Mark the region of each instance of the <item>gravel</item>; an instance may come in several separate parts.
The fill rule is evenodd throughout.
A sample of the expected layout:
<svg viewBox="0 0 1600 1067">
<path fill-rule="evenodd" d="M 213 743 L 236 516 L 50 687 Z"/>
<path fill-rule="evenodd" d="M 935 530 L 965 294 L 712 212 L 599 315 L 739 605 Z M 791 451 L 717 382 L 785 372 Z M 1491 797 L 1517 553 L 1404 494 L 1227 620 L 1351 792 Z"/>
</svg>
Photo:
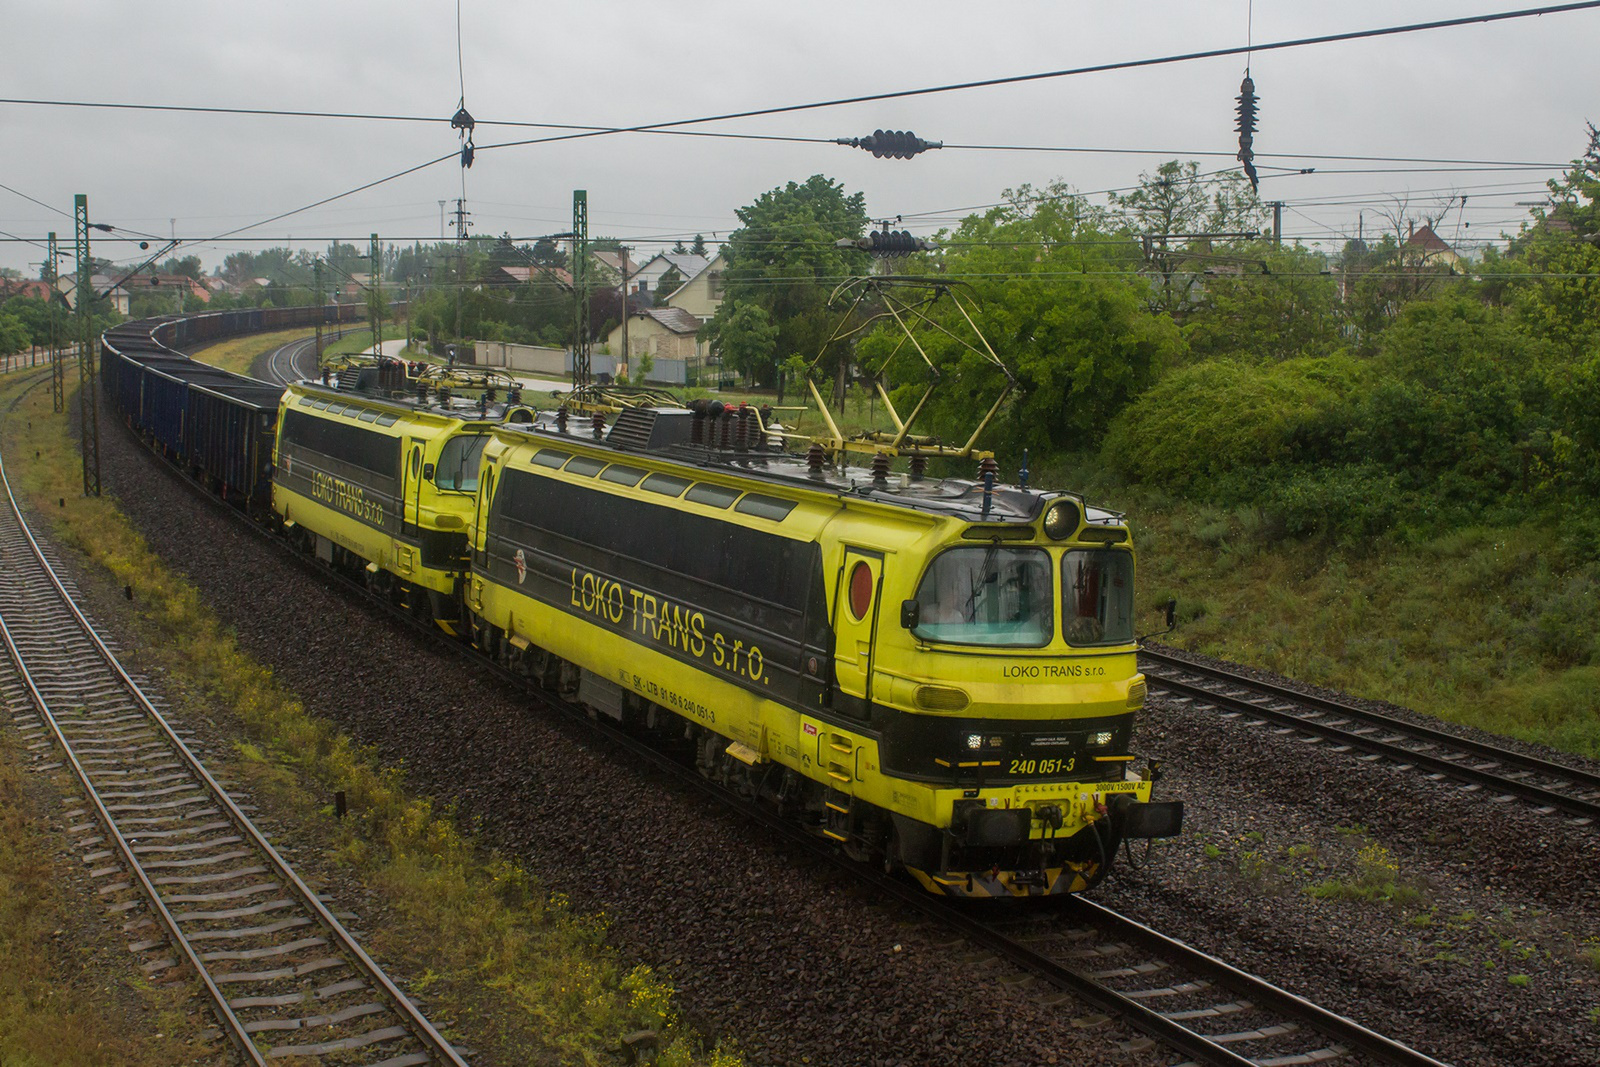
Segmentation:
<svg viewBox="0 0 1600 1067">
<path fill-rule="evenodd" d="M 1031 1064 L 1081 1061 L 1139 1065 L 1165 1062 L 1120 1023 L 1087 1030 L 1073 1023 L 1094 1013 L 1083 1005 L 999 980 L 1014 973 L 1005 968 L 961 968 L 946 935 L 863 900 L 847 878 L 802 862 L 751 824 L 665 778 L 577 725 L 552 719 L 435 645 L 390 623 L 205 507 L 139 449 L 121 428 L 109 425 L 101 437 L 104 483 L 157 552 L 196 583 L 248 653 L 258 658 L 315 713 L 333 720 L 386 765 L 404 765 L 410 787 L 456 809 L 458 817 L 583 911 L 605 914 L 611 940 L 629 960 L 658 966 L 674 983 L 691 1022 L 713 1040 L 730 1040 L 752 1065 Z M 473 1042 L 479 1063 L 495 1063 L 494 1051 Z"/>
<path fill-rule="evenodd" d="M 106 483 L 155 548 L 201 588 L 244 645 L 317 713 L 334 720 L 388 764 L 404 763 L 412 788 L 437 798 L 584 911 L 604 912 L 624 956 L 658 966 L 673 978 L 692 1019 L 714 1038 L 732 1038 L 753 1064 L 1056 1063 L 1091 1057 L 1107 1063 L 1165 1062 L 1126 1048 L 1131 1034 L 1117 1026 L 1083 1031 L 1071 1023 L 1091 1011 L 1071 1001 L 1054 1006 L 1001 980 L 1007 969 L 966 967 L 945 936 L 862 899 L 844 878 L 797 860 L 749 825 L 568 724 L 552 721 L 423 640 L 397 629 L 204 508 L 113 427 L 101 437 Z M 1124 868 L 1095 895 L 1112 906 L 1451 1063 L 1563 1066 L 1600 1062 L 1600 970 L 1579 955 L 1600 927 L 1593 873 L 1600 868 L 1600 832 L 1350 755 L 1153 698 L 1136 745 L 1165 759 L 1164 794 L 1187 800 L 1186 835 L 1157 846 L 1142 869 Z M 1359 891 L 1371 882 L 1395 884 L 1399 899 L 1316 899 L 1305 890 L 1323 884 Z"/>
</svg>

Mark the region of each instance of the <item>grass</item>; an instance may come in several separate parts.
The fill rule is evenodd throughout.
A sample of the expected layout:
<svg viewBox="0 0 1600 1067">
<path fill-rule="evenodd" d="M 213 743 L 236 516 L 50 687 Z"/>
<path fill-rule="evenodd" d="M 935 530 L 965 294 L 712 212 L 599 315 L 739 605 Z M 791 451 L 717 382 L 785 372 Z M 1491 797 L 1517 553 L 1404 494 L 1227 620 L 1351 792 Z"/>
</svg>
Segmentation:
<svg viewBox="0 0 1600 1067">
<path fill-rule="evenodd" d="M 202 358 L 203 362 L 235 373 L 249 375 L 251 364 L 266 351 L 309 335 L 312 331 L 305 327 L 252 335 L 219 342 L 204 348 Z"/>
<path fill-rule="evenodd" d="M 236 772 L 249 783 L 264 809 L 293 828 L 297 840 L 317 847 L 343 874 L 378 892 L 390 913 L 371 935 L 377 957 L 408 961 L 441 1021 L 469 1022 L 473 1044 L 491 1043 L 508 1062 L 612 1063 L 621 1036 L 644 1028 L 661 1032 L 660 1065 L 737 1065 L 737 1059 L 720 1051 L 701 1055 L 696 1037 L 682 1026 L 671 982 L 646 966 L 627 968 L 605 943 L 606 918 L 576 913 L 562 897 L 545 892 L 531 873 L 478 848 L 426 799 L 407 793 L 401 773 L 377 768 L 333 725 L 314 718 L 260 666 L 241 652 L 193 587 L 168 572 L 108 499 L 82 498 L 78 460 L 64 420 L 50 416 L 48 390 L 36 390 L 7 424 L 6 455 L 42 455 L 20 472 L 25 490 L 52 524 L 55 538 L 83 552 L 116 587 L 134 584 L 139 646 L 197 708 L 231 708 L 247 738 L 239 747 Z M 323 802 L 336 790 L 345 790 L 352 815 L 337 821 Z"/>
<path fill-rule="evenodd" d="M 63 865 L 76 862 L 73 856 L 53 861 L 52 852 L 70 852 L 59 831 L 38 813 L 40 799 L 29 795 L 29 786 L 49 788 L 41 777 L 29 782 L 20 745 L 0 734 L 0 1064 L 22 1067 L 110 1063 L 141 1067 L 160 1067 L 175 1062 L 197 1062 L 206 1057 L 192 1021 L 185 1016 L 188 990 L 156 987 L 142 980 L 109 931 L 95 932 L 85 926 L 98 921 L 81 914 L 82 904 L 69 896 Z"/>
<path fill-rule="evenodd" d="M 1564 542 L 1558 530 L 1537 522 L 1391 537 L 1349 547 L 1280 538 L 1268 517 L 1252 508 L 1223 509 L 1203 502 L 1180 501 L 1151 488 L 1123 486 L 1095 464 L 1060 462 L 1039 465 L 1037 484 L 1073 487 L 1128 513 L 1140 555 L 1140 618 L 1152 620 L 1169 595 L 1179 599 L 1179 627 L 1166 640 L 1178 646 L 1264 668 L 1304 681 L 1407 706 L 1438 718 L 1600 759 L 1600 568 L 1589 551 Z"/>
<path fill-rule="evenodd" d="M 1426 899 L 1423 888 L 1401 877 L 1398 865 L 1386 848 L 1376 843 L 1368 843 L 1357 855 L 1357 871 L 1354 877 L 1329 879 L 1307 886 L 1304 892 L 1313 898 L 1327 900 L 1385 902 L 1403 906 L 1418 906 Z"/>
<path fill-rule="evenodd" d="M 346 354 L 369 353 L 372 346 L 372 332 L 369 326 L 352 327 L 347 325 L 344 329 L 344 336 L 324 346 L 324 358 Z M 395 323 L 381 323 L 380 334 L 386 340 L 397 338 L 403 335 L 403 325 Z"/>
</svg>

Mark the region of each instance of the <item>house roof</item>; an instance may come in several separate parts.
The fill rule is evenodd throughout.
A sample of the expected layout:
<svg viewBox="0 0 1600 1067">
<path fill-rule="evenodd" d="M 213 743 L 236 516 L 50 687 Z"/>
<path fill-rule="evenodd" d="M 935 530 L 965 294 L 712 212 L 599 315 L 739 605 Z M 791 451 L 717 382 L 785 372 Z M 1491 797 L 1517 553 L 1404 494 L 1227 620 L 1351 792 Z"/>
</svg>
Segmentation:
<svg viewBox="0 0 1600 1067">
<path fill-rule="evenodd" d="M 501 276 L 501 279 L 494 279 L 492 274 L 490 280 L 508 280 L 520 284 L 535 281 L 552 281 L 567 285 L 571 284 L 571 276 L 564 268 L 537 266 L 500 266 L 493 273 Z"/>
<path fill-rule="evenodd" d="M 1413 231 L 1405 242 L 1407 246 L 1419 247 L 1426 252 L 1449 252 L 1454 250 L 1436 234 L 1429 225 L 1424 224 Z"/>
<path fill-rule="evenodd" d="M 49 283 L 38 280 L 24 280 L 0 278 L 0 298 L 27 297 L 49 300 L 52 292 Z"/>
<path fill-rule="evenodd" d="M 681 308 L 665 306 L 650 308 L 640 313 L 637 317 L 650 317 L 672 332 L 680 334 L 691 334 L 697 332 L 703 323 L 697 316 Z"/>
<path fill-rule="evenodd" d="M 651 270 L 658 261 L 663 261 L 662 272 L 669 266 L 674 269 L 687 280 L 693 278 L 710 264 L 711 260 L 706 257 L 687 253 L 682 254 L 666 252 L 658 253 L 636 269 L 638 273 L 643 273 Z"/>
</svg>

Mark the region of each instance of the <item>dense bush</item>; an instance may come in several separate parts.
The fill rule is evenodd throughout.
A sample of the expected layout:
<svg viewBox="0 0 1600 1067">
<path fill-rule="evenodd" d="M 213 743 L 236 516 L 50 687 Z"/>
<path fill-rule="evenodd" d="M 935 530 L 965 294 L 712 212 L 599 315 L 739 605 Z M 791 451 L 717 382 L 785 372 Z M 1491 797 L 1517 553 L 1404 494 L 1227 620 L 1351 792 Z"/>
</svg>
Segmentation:
<svg viewBox="0 0 1600 1067">
<path fill-rule="evenodd" d="M 1129 477 L 1184 493 L 1213 487 L 1219 478 L 1340 458 L 1359 397 L 1369 387 L 1370 367 L 1352 358 L 1335 356 L 1256 366 L 1233 362 L 1204 363 L 1171 373 L 1129 406 L 1114 422 L 1103 449 L 1106 460 Z"/>
</svg>

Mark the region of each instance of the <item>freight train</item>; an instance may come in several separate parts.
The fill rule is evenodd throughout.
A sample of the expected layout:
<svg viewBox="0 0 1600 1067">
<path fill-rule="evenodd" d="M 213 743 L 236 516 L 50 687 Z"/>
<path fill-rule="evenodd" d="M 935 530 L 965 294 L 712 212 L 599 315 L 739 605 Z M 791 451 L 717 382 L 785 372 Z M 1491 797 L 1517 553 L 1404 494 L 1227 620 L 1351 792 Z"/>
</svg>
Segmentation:
<svg viewBox="0 0 1600 1067">
<path fill-rule="evenodd" d="M 906 871 L 929 891 L 959 897 L 1033 897 L 1084 891 L 1104 878 L 1123 840 L 1176 835 L 1183 804 L 1153 799 L 1155 765 L 1137 767 L 1131 741 L 1146 685 L 1136 666 L 1133 546 L 1123 517 L 1060 492 L 976 480 L 843 467 L 780 450 L 750 409 L 706 403 L 625 407 L 610 420 L 531 410 L 514 391 L 483 389 L 467 397 L 408 378 L 370 379 L 353 388 L 306 381 L 281 390 L 185 362 L 168 349 L 195 329 L 164 322 L 123 326 L 103 339 L 101 373 L 112 403 L 137 432 L 311 554 L 471 644 L 498 663 L 693 758 L 702 772 L 782 810 L 859 859 Z M 169 398 L 183 384 L 187 408 Z"/>
</svg>

